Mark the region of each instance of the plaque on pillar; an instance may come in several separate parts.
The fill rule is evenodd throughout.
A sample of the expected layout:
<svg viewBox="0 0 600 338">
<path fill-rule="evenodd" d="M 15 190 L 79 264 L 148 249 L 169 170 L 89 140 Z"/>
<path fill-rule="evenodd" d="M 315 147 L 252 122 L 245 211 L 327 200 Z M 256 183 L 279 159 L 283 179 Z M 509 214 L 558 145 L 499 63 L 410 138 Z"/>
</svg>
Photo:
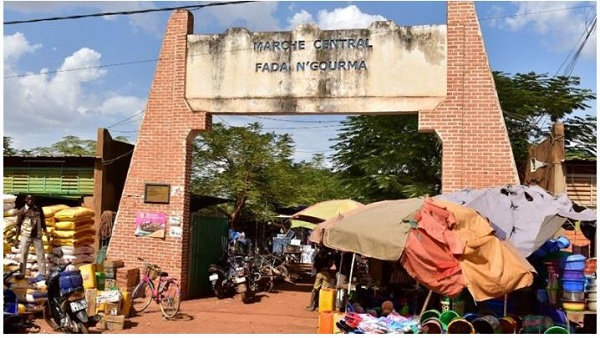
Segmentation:
<svg viewBox="0 0 600 338">
<path fill-rule="evenodd" d="M 145 183 L 144 203 L 170 204 L 170 185 L 165 184 Z"/>
</svg>

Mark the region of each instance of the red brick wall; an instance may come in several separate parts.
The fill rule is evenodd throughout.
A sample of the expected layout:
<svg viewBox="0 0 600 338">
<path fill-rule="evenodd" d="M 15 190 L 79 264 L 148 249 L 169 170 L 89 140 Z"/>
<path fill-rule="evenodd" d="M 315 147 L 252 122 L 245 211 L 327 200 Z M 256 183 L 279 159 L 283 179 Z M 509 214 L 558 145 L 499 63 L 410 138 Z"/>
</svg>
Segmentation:
<svg viewBox="0 0 600 338">
<path fill-rule="evenodd" d="M 189 212 L 191 160 L 192 142 L 199 131 L 209 130 L 211 125 L 211 116 L 201 112 L 192 113 L 184 99 L 185 87 L 187 34 L 191 34 L 193 30 L 193 16 L 187 11 L 176 11 L 171 17 L 167 26 L 151 90 L 121 200 L 112 239 L 108 251 L 109 259 L 123 259 L 127 267 L 137 267 L 141 265 L 135 258 L 140 256 L 158 265 L 172 276 L 179 278 L 184 294 L 187 287 L 187 264 Z M 164 212 L 168 215 L 178 215 L 182 216 L 183 238 L 172 238 L 168 236 L 168 225 L 165 239 L 135 238 L 135 217 L 137 211 L 154 212 Z M 144 191 L 145 183 L 163 183 L 170 184 L 172 193 L 175 187 L 181 187 L 181 194 L 171 194 L 170 204 L 144 204 Z"/>
<path fill-rule="evenodd" d="M 519 180 L 513 158 L 512 152 L 484 46 L 473 2 L 448 2 L 447 23 L 447 98 L 433 111 L 423 111 L 419 113 L 419 131 L 435 131 L 443 143 L 442 190 L 446 193 L 469 187 L 478 188 L 506 184 L 518 184 Z"/>
<path fill-rule="evenodd" d="M 189 213 L 188 209 L 190 193 L 191 144 L 199 131 L 210 130 L 211 116 L 203 112 L 193 113 L 185 102 L 186 43 L 188 34 L 192 33 L 193 22 L 192 15 L 186 11 L 176 11 L 168 23 L 143 122 L 139 134 L 120 205 L 115 228 L 108 253 L 109 259 L 123 258 L 128 267 L 140 266 L 135 257 L 141 256 L 159 265 L 170 274 L 180 279 L 184 297 L 187 287 L 187 265 Z M 448 2 L 448 97 L 433 111 L 419 112 L 420 131 L 435 131 L 443 141 L 443 192 L 449 192 L 468 187 L 483 187 L 509 183 L 519 183 L 507 134 L 475 13 L 473 2 Z M 182 216 L 183 236 L 180 240 L 168 236 L 164 239 L 134 238 L 135 216 L 137 211 L 158 212 Z M 144 183 L 166 183 L 182 189 L 180 194 L 172 195 L 169 205 L 144 204 Z"/>
</svg>

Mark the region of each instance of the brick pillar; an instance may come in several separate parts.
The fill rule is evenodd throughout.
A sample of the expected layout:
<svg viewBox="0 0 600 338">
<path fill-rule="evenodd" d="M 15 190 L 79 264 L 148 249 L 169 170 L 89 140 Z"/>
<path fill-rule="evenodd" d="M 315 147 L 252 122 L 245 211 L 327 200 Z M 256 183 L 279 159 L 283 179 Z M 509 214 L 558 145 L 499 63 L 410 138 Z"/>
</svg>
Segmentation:
<svg viewBox="0 0 600 338">
<path fill-rule="evenodd" d="M 189 233 L 190 214 L 189 213 L 192 142 L 199 131 L 210 130 L 211 116 L 202 112 L 192 113 L 185 100 L 185 88 L 187 35 L 193 33 L 193 16 L 189 11 L 179 10 L 174 12 L 168 22 L 148 101 L 127 177 L 108 253 L 109 259 L 123 259 L 127 267 L 138 267 L 141 263 L 135 258 L 142 257 L 159 266 L 170 275 L 179 278 L 184 299 L 187 291 L 187 284 Z M 173 238 L 168 236 L 169 224 L 166 228 L 167 233 L 165 239 L 135 237 L 135 219 L 137 211 L 146 212 L 161 212 L 182 217 L 183 238 Z M 170 204 L 144 204 L 144 193 L 145 183 L 162 183 L 171 185 Z"/>
<path fill-rule="evenodd" d="M 519 180 L 512 152 L 483 41 L 473 2 L 461 1 L 449 1 L 447 7 L 447 97 L 435 110 L 419 112 L 419 131 L 436 132 L 443 144 L 442 179 L 442 192 L 446 193 L 469 187 L 478 188 L 507 184 L 518 184 Z"/>
</svg>

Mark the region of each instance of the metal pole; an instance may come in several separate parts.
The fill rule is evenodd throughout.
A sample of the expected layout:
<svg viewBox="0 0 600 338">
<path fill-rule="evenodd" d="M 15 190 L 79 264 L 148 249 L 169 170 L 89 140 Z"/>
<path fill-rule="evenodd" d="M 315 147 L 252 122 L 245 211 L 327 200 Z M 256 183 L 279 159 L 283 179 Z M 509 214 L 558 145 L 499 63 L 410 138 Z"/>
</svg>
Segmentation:
<svg viewBox="0 0 600 338">
<path fill-rule="evenodd" d="M 342 251 L 340 262 L 338 267 L 337 268 L 336 285 L 337 288 L 337 285 L 340 285 L 341 274 L 341 270 L 344 258 L 344 254 Z"/>
<path fill-rule="evenodd" d="M 422 316 L 422 315 L 425 311 L 432 295 L 432 290 L 429 290 L 429 292 L 423 305 L 422 309 L 420 313 L 420 316 Z"/>
<path fill-rule="evenodd" d="M 350 291 L 352 282 L 353 268 L 354 268 L 355 260 L 356 253 L 353 254 L 353 255 L 350 272 L 348 283 L 348 295 L 350 295 Z"/>
</svg>

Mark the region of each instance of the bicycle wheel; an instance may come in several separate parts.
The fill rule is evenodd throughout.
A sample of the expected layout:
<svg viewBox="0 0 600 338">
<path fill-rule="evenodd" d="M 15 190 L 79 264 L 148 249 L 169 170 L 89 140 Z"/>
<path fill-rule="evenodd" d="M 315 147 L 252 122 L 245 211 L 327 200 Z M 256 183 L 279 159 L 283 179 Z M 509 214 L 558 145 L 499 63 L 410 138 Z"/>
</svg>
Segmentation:
<svg viewBox="0 0 600 338">
<path fill-rule="evenodd" d="M 179 286 L 177 282 L 173 280 L 168 280 L 163 287 L 160 296 L 161 300 L 159 304 L 161 311 L 166 318 L 172 318 L 176 316 L 179 310 L 180 304 L 180 291 Z"/>
<path fill-rule="evenodd" d="M 145 310 L 149 305 L 152 299 L 152 287 L 149 283 L 141 282 L 136 287 L 132 293 L 132 308 L 135 313 L 139 313 Z"/>
</svg>

